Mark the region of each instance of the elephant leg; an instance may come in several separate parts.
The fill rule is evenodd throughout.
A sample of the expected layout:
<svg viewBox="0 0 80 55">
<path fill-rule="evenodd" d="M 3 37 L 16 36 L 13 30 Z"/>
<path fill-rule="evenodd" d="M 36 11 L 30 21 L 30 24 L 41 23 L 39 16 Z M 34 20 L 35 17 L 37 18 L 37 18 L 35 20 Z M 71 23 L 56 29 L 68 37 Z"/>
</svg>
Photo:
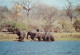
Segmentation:
<svg viewBox="0 0 80 55">
<path fill-rule="evenodd" d="M 45 41 L 48 41 L 48 37 L 47 36 Z"/>
<path fill-rule="evenodd" d="M 36 37 L 38 38 L 38 41 L 40 41 L 40 37 Z"/>
<path fill-rule="evenodd" d="M 23 41 L 24 37 L 22 35 L 20 41 Z"/>
<path fill-rule="evenodd" d="M 51 39 L 52 38 L 48 37 L 48 41 L 51 41 Z"/>
<path fill-rule="evenodd" d="M 43 38 L 43 41 L 45 41 L 45 38 Z"/>
<path fill-rule="evenodd" d="M 36 36 L 31 35 L 31 39 L 34 40 L 34 37 Z"/>
<path fill-rule="evenodd" d="M 42 41 L 42 36 L 40 36 L 40 41 Z"/>
<path fill-rule="evenodd" d="M 34 37 L 32 35 L 31 39 L 34 40 Z"/>
<path fill-rule="evenodd" d="M 43 41 L 46 41 L 47 39 L 47 37 L 43 37 Z"/>
<path fill-rule="evenodd" d="M 19 36 L 19 39 L 21 39 L 21 36 Z"/>
<path fill-rule="evenodd" d="M 54 41 L 54 39 L 55 38 L 51 37 L 51 41 Z"/>
<path fill-rule="evenodd" d="M 23 36 L 21 39 L 21 42 L 24 38 Z"/>
</svg>

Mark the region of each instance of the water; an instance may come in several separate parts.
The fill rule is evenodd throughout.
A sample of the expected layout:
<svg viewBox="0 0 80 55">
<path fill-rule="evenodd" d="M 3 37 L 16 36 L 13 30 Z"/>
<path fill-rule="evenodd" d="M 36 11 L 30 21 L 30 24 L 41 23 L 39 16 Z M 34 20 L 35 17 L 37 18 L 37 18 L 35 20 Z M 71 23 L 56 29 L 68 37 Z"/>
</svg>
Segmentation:
<svg viewBox="0 0 80 55">
<path fill-rule="evenodd" d="M 11 41 L 7 42 L 9 41 L 5 42 L 0 42 L 0 55 L 80 55 L 80 41 L 62 41 L 48 42 L 44 42 L 30 41 L 23 42 Z"/>
</svg>

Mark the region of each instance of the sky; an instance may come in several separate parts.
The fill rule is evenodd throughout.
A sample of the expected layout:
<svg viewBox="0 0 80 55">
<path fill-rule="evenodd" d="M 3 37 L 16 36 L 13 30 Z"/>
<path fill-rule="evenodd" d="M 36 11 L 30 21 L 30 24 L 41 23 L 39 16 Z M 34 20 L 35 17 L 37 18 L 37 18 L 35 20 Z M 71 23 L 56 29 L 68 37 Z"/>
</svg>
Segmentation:
<svg viewBox="0 0 80 55">
<path fill-rule="evenodd" d="M 61 9 L 65 7 L 65 4 L 67 6 L 68 5 L 67 0 L 39 0 L 40 2 L 46 4 L 50 6 L 54 6 Z M 14 4 L 12 0 L 0 0 L 0 6 L 6 6 L 11 9 L 12 8 Z M 75 6 L 80 5 L 80 0 L 68 0 L 70 1 L 74 4 L 72 5 Z"/>
</svg>

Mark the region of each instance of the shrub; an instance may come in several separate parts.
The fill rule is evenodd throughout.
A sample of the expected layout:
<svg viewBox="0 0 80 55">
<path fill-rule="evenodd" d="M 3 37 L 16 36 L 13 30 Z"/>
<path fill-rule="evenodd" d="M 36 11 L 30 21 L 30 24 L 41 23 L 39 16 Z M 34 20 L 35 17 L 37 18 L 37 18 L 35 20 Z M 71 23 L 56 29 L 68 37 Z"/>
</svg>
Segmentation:
<svg viewBox="0 0 80 55">
<path fill-rule="evenodd" d="M 80 32 L 80 21 L 78 20 L 76 20 L 73 25 L 76 31 L 79 32 Z"/>
<path fill-rule="evenodd" d="M 25 29 L 27 32 L 29 29 L 29 27 L 23 23 L 22 22 L 10 21 L 5 21 L 7 22 L 2 22 L 0 25 L 1 27 L 5 27 L 9 32 L 13 32 L 17 29 L 22 30 L 20 29 Z"/>
</svg>

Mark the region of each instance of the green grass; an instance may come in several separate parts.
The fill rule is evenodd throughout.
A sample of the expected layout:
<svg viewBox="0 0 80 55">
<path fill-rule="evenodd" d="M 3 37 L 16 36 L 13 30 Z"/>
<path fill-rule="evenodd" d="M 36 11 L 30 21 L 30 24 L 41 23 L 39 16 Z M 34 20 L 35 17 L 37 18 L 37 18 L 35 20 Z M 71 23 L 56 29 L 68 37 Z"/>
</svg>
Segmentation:
<svg viewBox="0 0 80 55">
<path fill-rule="evenodd" d="M 55 33 L 55 41 L 80 41 L 80 33 Z M 15 39 L 19 37 L 15 34 L 6 34 L 8 33 L 5 34 L 0 32 L 0 41 L 15 41 L 19 39 Z M 32 41 L 29 37 L 29 40 L 25 39 L 27 38 L 25 37 L 24 41 Z"/>
</svg>

